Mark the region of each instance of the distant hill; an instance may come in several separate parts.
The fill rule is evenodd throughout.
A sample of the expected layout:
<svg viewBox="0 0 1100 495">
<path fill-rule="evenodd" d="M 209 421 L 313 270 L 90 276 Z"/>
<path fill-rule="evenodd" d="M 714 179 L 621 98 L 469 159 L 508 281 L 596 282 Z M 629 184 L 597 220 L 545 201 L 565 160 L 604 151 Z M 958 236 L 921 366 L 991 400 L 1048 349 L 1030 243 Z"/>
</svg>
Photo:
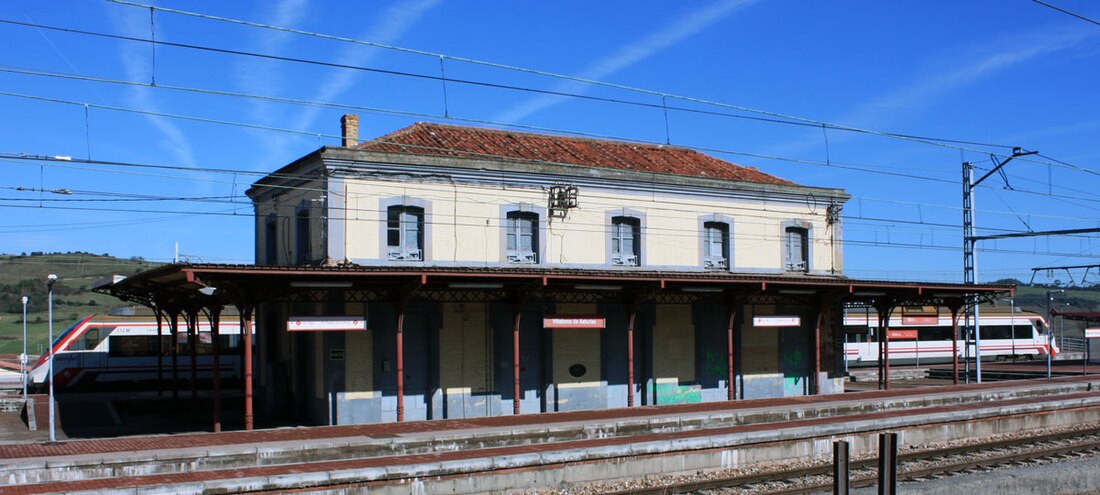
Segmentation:
<svg viewBox="0 0 1100 495">
<path fill-rule="evenodd" d="M 138 258 L 123 259 L 107 255 L 74 252 L 70 253 L 37 253 L 14 255 L 0 254 L 0 354 L 19 354 L 22 350 L 22 296 L 28 296 L 28 354 L 38 354 L 40 349 L 45 349 L 48 329 L 46 278 L 51 273 L 60 276 L 54 287 L 54 334 L 59 334 L 85 315 L 104 311 L 108 308 L 125 304 L 116 298 L 91 292 L 91 288 L 95 281 L 111 275 L 130 275 L 162 264 Z"/>
</svg>

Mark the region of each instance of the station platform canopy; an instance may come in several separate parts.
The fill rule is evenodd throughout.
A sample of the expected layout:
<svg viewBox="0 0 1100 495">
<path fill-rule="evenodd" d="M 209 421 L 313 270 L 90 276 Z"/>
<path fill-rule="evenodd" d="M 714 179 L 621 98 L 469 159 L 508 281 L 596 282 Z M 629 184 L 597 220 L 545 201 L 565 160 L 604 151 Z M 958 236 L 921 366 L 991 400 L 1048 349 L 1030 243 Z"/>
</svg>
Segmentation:
<svg viewBox="0 0 1100 495">
<path fill-rule="evenodd" d="M 793 274 L 744 274 L 720 272 L 668 272 L 664 271 L 525 268 L 391 266 L 377 267 L 350 264 L 331 266 L 275 266 L 235 264 L 169 264 L 125 277 L 117 276 L 100 281 L 93 290 L 127 301 L 172 312 L 215 306 L 251 307 L 267 302 L 321 302 L 332 299 L 339 292 L 344 302 L 401 301 L 412 298 L 448 302 L 511 302 L 528 301 L 629 303 L 633 302 L 678 303 L 709 302 L 751 304 L 811 304 L 836 303 L 852 306 L 883 307 L 935 306 L 959 309 L 973 302 L 987 303 L 1015 292 L 1014 284 L 965 284 L 851 279 L 846 277 Z"/>
</svg>

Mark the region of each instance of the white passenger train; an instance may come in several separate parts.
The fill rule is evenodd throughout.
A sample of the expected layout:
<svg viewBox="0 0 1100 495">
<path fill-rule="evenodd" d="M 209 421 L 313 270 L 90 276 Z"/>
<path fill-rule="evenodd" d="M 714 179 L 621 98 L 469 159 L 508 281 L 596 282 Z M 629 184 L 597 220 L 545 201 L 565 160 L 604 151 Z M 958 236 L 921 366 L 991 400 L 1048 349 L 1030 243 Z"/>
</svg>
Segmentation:
<svg viewBox="0 0 1100 495">
<path fill-rule="evenodd" d="M 54 386 L 60 390 L 154 383 L 158 377 L 158 353 L 161 360 L 159 367 L 160 375 L 165 381 L 171 379 L 172 359 L 170 348 L 171 335 L 167 318 L 163 321 L 158 339 L 156 319 L 149 310 L 142 308 L 122 308 L 109 311 L 107 315 L 91 315 L 80 320 L 58 335 L 52 343 L 54 354 Z M 223 379 L 235 379 L 240 375 L 241 361 L 240 326 L 237 314 L 224 314 L 219 324 L 220 344 L 220 374 Z M 213 367 L 211 326 L 205 317 L 199 316 L 196 367 L 198 379 L 209 380 Z M 186 325 L 181 315 L 179 323 L 177 366 L 180 381 L 190 379 L 190 350 L 187 346 Z M 29 372 L 30 383 L 40 387 L 46 383 L 49 355 L 47 351 L 34 363 Z"/>
<path fill-rule="evenodd" d="M 1059 351 L 1056 343 L 1048 339 L 1048 326 L 1040 314 L 1025 311 L 983 310 L 980 314 L 981 360 L 1034 359 L 1045 358 L 1047 354 L 1056 355 Z M 933 363 L 951 362 L 953 348 L 951 315 L 933 311 L 906 314 L 898 309 L 891 317 L 889 324 L 889 363 L 894 364 Z M 881 333 L 878 328 L 878 315 L 873 309 L 850 309 L 845 312 L 844 325 L 845 336 L 844 353 L 848 366 L 877 364 L 879 357 L 879 341 Z M 959 317 L 958 357 L 976 356 L 974 341 L 970 342 L 968 350 L 964 337 L 966 317 Z"/>
</svg>

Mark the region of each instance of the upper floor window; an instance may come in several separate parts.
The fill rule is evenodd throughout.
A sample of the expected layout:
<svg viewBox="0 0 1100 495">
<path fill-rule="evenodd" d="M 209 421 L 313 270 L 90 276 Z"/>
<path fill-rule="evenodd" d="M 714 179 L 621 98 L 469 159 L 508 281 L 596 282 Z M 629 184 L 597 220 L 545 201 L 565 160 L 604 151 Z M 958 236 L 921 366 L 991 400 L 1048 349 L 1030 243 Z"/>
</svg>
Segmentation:
<svg viewBox="0 0 1100 495">
<path fill-rule="evenodd" d="M 387 209 L 387 259 L 392 260 L 423 261 L 424 230 L 424 208 L 403 205 L 391 206 Z"/>
<path fill-rule="evenodd" d="M 710 269 L 728 269 L 730 265 L 729 238 L 729 223 L 712 221 L 704 223 L 703 241 L 704 259 L 703 258 L 704 267 Z"/>
<path fill-rule="evenodd" d="M 277 221 L 275 215 L 271 213 L 265 221 L 264 234 L 264 249 L 263 256 L 264 264 L 269 265 L 274 265 L 278 263 L 278 234 Z"/>
<path fill-rule="evenodd" d="M 538 246 L 539 248 L 538 230 L 539 218 L 537 213 L 531 212 L 513 211 L 506 214 L 506 239 L 507 261 L 511 263 L 538 263 L 539 259 Z"/>
<path fill-rule="evenodd" d="M 611 250 L 612 254 L 611 265 L 636 266 L 640 265 L 641 255 L 640 230 L 640 222 L 638 218 L 623 216 L 612 217 Z"/>
<path fill-rule="evenodd" d="M 295 231 L 296 249 L 296 260 L 297 264 L 305 264 L 312 261 L 311 246 L 311 240 L 309 208 L 301 208 L 296 213 Z"/>
<path fill-rule="evenodd" d="M 785 261 L 785 269 L 788 271 L 801 271 L 805 272 L 809 270 L 809 249 L 808 228 L 789 226 L 784 229 Z"/>
</svg>

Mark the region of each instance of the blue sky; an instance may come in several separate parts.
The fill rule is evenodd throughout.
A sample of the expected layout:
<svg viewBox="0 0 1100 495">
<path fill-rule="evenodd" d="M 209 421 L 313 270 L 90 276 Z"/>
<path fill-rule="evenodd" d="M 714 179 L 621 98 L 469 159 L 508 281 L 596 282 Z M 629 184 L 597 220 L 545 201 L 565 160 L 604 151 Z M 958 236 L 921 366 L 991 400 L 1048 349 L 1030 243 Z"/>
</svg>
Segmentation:
<svg viewBox="0 0 1100 495">
<path fill-rule="evenodd" d="M 9 47 L 0 56 L 0 152 L 183 167 L 196 170 L 153 169 L 90 164 L 0 159 L 0 252 L 83 251 L 169 260 L 175 243 L 196 262 L 252 262 L 254 224 L 244 191 L 255 178 L 323 145 L 338 145 L 339 116 L 347 110 L 173 90 L 184 87 L 385 109 L 440 118 L 361 111 L 361 136 L 371 138 L 418 120 L 470 119 L 699 147 L 720 157 L 804 184 L 844 188 L 854 196 L 844 210 L 846 273 L 863 278 L 958 280 L 961 275 L 961 161 L 988 169 L 990 153 L 1009 149 L 969 144 L 943 146 L 811 126 L 792 126 L 678 109 L 760 117 L 746 108 L 871 130 L 1021 147 L 1072 165 L 1073 169 L 1040 157 L 1016 160 L 1006 167 L 1010 191 L 1001 176 L 990 177 L 977 195 L 979 233 L 1100 227 L 1100 38 L 1100 27 L 1029 1 L 873 1 L 803 2 L 774 0 L 675 2 L 461 2 L 442 0 L 367 2 L 277 0 L 226 2 L 157 1 L 159 6 L 578 77 L 730 105 L 723 107 L 669 97 L 668 129 L 661 109 L 450 83 L 445 88 L 437 81 L 162 46 L 153 51 L 147 44 L 0 23 L 0 41 Z M 157 11 L 152 22 L 157 40 L 438 76 L 439 58 Z M 11 0 L 0 6 L 1 19 L 143 38 L 150 36 L 150 10 L 107 1 L 53 2 Z M 979 279 L 1030 278 L 1032 267 L 1097 263 L 1100 239 L 1091 235 L 987 242 L 978 260 Z M 446 77 L 662 105 L 658 96 L 451 60 L 443 62 Z M 1058 0 L 1057 6 L 1100 20 L 1100 5 L 1082 0 Z M 49 71 L 142 84 L 128 86 L 11 72 Z M 154 115 L 168 114 L 258 126 L 252 128 Z M 73 190 L 72 196 L 21 190 L 17 188 Z"/>
</svg>

